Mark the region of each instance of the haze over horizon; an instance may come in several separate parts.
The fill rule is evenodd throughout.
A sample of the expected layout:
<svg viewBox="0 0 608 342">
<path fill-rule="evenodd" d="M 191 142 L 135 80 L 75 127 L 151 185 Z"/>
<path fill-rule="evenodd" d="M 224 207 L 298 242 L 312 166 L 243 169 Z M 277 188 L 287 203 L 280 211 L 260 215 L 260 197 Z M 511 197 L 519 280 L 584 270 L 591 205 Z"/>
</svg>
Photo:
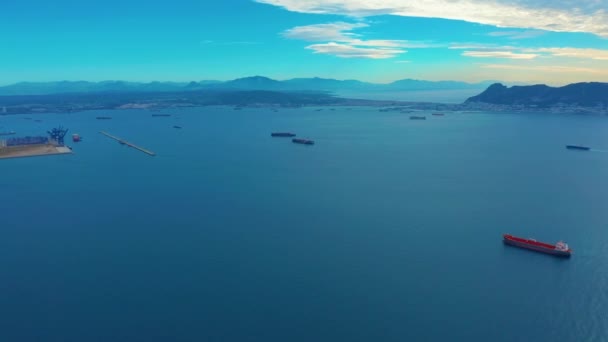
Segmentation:
<svg viewBox="0 0 608 342">
<path fill-rule="evenodd" d="M 400 79 L 451 80 L 474 83 L 489 80 L 557 85 L 577 82 L 608 81 L 608 3 L 604 0 L 574 5 L 568 0 L 495 1 L 490 3 L 479 0 L 444 1 L 434 0 L 406 4 L 397 0 L 379 2 L 362 0 L 231 0 L 220 3 L 189 0 L 179 0 L 163 4 L 135 1 L 125 3 L 114 0 L 77 3 L 61 0 L 50 3 L 41 0 L 3 5 L 4 20 L 0 22 L 0 29 L 11 34 L 1 36 L 0 41 L 5 48 L 0 59 L 0 86 L 21 82 L 126 80 L 139 82 L 166 81 L 184 82 L 206 80 L 227 80 L 256 75 L 260 75 L 279 80 L 314 77 L 381 83 L 389 83 Z"/>
</svg>

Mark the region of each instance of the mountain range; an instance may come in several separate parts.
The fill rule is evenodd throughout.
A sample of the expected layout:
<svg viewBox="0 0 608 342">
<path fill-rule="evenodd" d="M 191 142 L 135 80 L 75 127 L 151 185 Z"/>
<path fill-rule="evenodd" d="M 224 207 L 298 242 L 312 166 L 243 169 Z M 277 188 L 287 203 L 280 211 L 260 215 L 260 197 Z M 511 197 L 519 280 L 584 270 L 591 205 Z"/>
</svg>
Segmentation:
<svg viewBox="0 0 608 342">
<path fill-rule="evenodd" d="M 484 89 L 495 81 L 486 81 L 478 83 L 469 83 L 454 81 L 429 81 L 410 79 L 405 79 L 386 84 L 371 83 L 354 80 L 341 80 L 318 78 L 297 78 L 280 81 L 261 76 L 254 76 L 225 81 L 216 81 L 210 80 L 195 82 L 152 82 L 148 83 L 117 81 L 90 82 L 84 81 L 34 82 L 22 82 L 0 87 L 0 96 L 27 95 L 43 95 L 69 93 L 135 92 L 170 92 L 204 90 L 210 89 L 217 90 L 260 90 L 283 91 L 321 91 L 330 92 L 347 91 L 370 92 L 397 91 L 444 90 Z"/>
<path fill-rule="evenodd" d="M 479 108 L 493 110 L 510 109 L 559 108 L 588 110 L 605 113 L 608 109 L 608 83 L 578 83 L 560 87 L 552 87 L 545 85 L 517 86 L 508 87 L 500 83 L 492 84 L 485 89 L 465 89 L 461 87 L 481 87 L 483 84 L 471 84 L 456 82 L 433 82 L 413 80 L 404 80 L 382 85 L 351 80 L 343 81 L 319 78 L 278 81 L 263 77 L 248 77 L 225 82 L 209 81 L 182 83 L 159 82 L 139 83 L 115 81 L 97 82 L 72 82 L 22 83 L 0 88 L 0 102 L 1 114 L 41 113 L 48 112 L 72 112 L 96 109 L 191 107 L 212 105 L 267 106 L 295 107 L 310 105 L 358 105 L 393 106 L 406 105 L 420 109 L 470 110 Z M 437 97 L 443 92 L 454 91 L 480 95 L 471 96 L 462 104 L 464 97 L 458 102 L 441 104 Z M 390 99 L 372 98 L 378 94 L 389 94 L 395 92 Z M 344 96 L 345 90 L 364 95 L 362 97 Z M 414 101 L 405 98 L 406 94 L 414 94 Z M 430 93 L 430 101 L 423 98 L 424 93 Z"/>
</svg>

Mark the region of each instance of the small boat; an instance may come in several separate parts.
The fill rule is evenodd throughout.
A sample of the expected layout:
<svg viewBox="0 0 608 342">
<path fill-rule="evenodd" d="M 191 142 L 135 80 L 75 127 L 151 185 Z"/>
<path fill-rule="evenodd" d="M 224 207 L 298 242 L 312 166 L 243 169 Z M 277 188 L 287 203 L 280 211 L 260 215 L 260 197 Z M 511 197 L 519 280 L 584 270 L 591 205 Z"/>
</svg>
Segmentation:
<svg viewBox="0 0 608 342">
<path fill-rule="evenodd" d="M 178 129 L 182 129 L 182 127 L 180 126 L 174 125 L 173 128 Z"/>
<path fill-rule="evenodd" d="M 505 244 L 535 251 L 553 255 L 557 256 L 570 257 L 572 253 L 572 251 L 565 242 L 559 241 L 555 245 L 547 243 L 537 241 L 534 239 L 516 237 L 512 235 L 508 234 L 503 234 L 503 241 Z"/>
<path fill-rule="evenodd" d="M 295 137 L 296 135 L 295 133 L 287 132 L 274 132 L 270 134 L 272 135 L 270 136 L 275 137 Z"/>
<path fill-rule="evenodd" d="M 426 117 L 424 116 L 410 116 L 410 120 L 426 120 Z"/>
<path fill-rule="evenodd" d="M 590 147 L 575 145 L 566 145 L 566 148 L 569 149 L 578 150 L 589 151 L 590 149 Z"/>
<path fill-rule="evenodd" d="M 444 116 L 444 114 L 442 113 L 432 113 L 433 116 Z"/>
<path fill-rule="evenodd" d="M 79 134 L 73 134 L 72 137 L 73 142 L 80 142 L 81 140 L 81 136 L 80 138 Z"/>
<path fill-rule="evenodd" d="M 155 117 L 168 117 L 172 115 L 170 114 L 153 114 L 150 116 Z"/>
<path fill-rule="evenodd" d="M 292 141 L 293 143 L 309 145 L 314 145 L 314 141 L 313 140 L 297 138 L 293 138 Z"/>
<path fill-rule="evenodd" d="M 112 117 L 104 116 L 99 116 L 95 118 L 98 120 L 108 120 L 112 119 Z"/>
</svg>

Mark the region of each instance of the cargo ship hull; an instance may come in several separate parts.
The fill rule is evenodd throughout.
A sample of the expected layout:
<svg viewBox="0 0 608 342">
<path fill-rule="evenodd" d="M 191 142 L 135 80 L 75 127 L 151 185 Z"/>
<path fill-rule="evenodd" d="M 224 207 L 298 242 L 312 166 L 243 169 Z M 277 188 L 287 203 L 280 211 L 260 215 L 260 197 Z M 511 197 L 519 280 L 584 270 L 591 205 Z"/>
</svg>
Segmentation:
<svg viewBox="0 0 608 342">
<path fill-rule="evenodd" d="M 275 137 L 295 137 L 296 135 L 295 133 L 287 132 L 274 132 L 270 134 L 272 135 L 270 136 Z"/>
<path fill-rule="evenodd" d="M 296 138 L 291 140 L 293 141 L 291 142 L 298 144 L 310 145 L 314 145 L 314 141 L 307 139 L 300 139 Z"/>
<path fill-rule="evenodd" d="M 519 238 L 507 234 L 503 235 L 503 243 L 505 244 L 538 252 L 539 252 L 556 256 L 565 257 L 570 257 L 572 252 L 570 249 L 562 250 L 556 249 L 555 245 L 545 243 L 536 241 L 531 239 L 527 239 Z"/>
<path fill-rule="evenodd" d="M 577 150 L 588 151 L 590 150 L 590 147 L 574 145 L 566 145 L 566 148 L 569 149 Z"/>
</svg>

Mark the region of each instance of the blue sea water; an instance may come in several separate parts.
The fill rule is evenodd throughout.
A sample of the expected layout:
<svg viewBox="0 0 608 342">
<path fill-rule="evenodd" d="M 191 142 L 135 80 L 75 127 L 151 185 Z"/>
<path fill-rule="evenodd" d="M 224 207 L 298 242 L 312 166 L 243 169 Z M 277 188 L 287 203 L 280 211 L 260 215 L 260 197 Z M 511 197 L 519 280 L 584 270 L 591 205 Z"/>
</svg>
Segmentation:
<svg viewBox="0 0 608 342">
<path fill-rule="evenodd" d="M 608 154 L 608 117 L 555 114 L 453 113 L 412 122 L 405 113 L 381 112 L 374 108 L 300 109 L 244 109 L 237 112 L 228 106 L 166 110 L 172 117 L 152 117 L 149 111 L 135 110 L 36 115 L 43 122 L 25 121 L 25 116 L 0 116 L 0 126 L 33 136 L 61 124 L 84 136 L 72 155 L 0 160 L 0 341 L 130 341 L 608 341 Z M 553 242 L 564 238 L 576 252 L 571 259 L 562 259 L 502 245 L 503 232 Z M 271 131 L 292 131 L 316 141 L 316 146 L 304 146 L 268 136 Z M 152 158 L 98 134 L 102 129 L 158 153 Z M 564 144 L 590 145 L 599 151 L 589 152 L 565 150 Z M 97 115 L 113 115 L 113 120 L 94 120 Z"/>
</svg>

